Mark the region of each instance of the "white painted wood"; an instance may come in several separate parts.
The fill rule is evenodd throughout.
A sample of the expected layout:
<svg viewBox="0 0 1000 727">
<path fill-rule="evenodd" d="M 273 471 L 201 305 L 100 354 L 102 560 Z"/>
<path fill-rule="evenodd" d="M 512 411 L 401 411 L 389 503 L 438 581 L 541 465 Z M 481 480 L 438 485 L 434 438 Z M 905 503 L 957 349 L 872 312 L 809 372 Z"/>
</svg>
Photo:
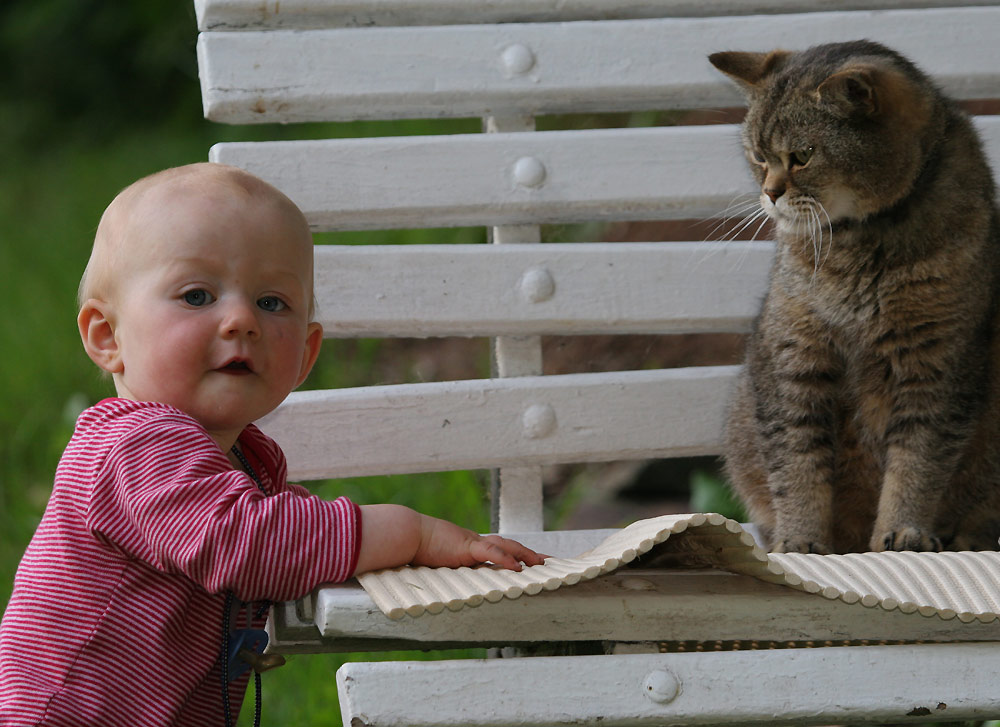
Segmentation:
<svg viewBox="0 0 1000 727">
<path fill-rule="evenodd" d="M 316 230 L 405 228 L 606 220 L 718 217 L 737 200 L 755 199 L 758 194 L 742 154 L 737 126 L 722 125 L 701 127 L 677 127 L 309 141 L 218 144 L 211 149 L 211 160 L 243 167 L 280 188 L 298 204 Z M 994 169 L 1000 169 L 1000 117 L 983 116 L 976 120 Z M 539 187 L 527 187 L 515 183 L 512 172 L 519 158 L 539 158 L 547 172 Z"/>
<path fill-rule="evenodd" d="M 494 501 L 496 513 L 496 531 L 503 535 L 521 530 L 528 526 L 533 526 L 537 529 L 544 528 L 543 467 L 536 466 L 504 466 L 497 469 L 498 485 Z"/>
<path fill-rule="evenodd" d="M 233 30 L 256 29 L 390 26 L 397 25 L 432 25 L 593 20 L 785 13 L 839 10 L 865 10 L 955 6 L 989 5 L 991 0 L 762 0 L 735 3 L 730 0 L 579 0 L 568 2 L 558 0 L 383 0 L 376 2 L 369 0 L 339 1 L 319 0 L 195 0 L 199 30 Z"/>
<path fill-rule="evenodd" d="M 1000 44 L 995 43 L 1000 7 L 812 13 L 771 16 L 596 21 L 592 22 L 439 26 L 431 27 L 328 29 L 293 31 L 202 32 L 197 43 L 205 116 L 226 123 L 295 122 L 379 118 L 482 116 L 488 114 L 539 114 L 742 105 L 736 87 L 707 63 L 708 54 L 723 49 L 759 50 L 862 38 L 882 41 L 928 69 L 951 95 L 963 98 L 991 97 L 1000 83 Z"/>
<path fill-rule="evenodd" d="M 725 404 L 737 367 L 709 367 L 444 382 L 297 392 L 259 423 L 265 432 L 274 437 L 288 456 L 291 479 L 311 479 L 394 473 L 435 471 L 710 454 L 718 453 Z"/>
<path fill-rule="evenodd" d="M 430 649 L 453 643 L 481 646 L 573 641 L 776 641 L 858 641 L 862 640 L 955 641 L 1000 640 L 1000 623 L 970 623 L 885 610 L 825 598 L 747 576 L 707 570 L 624 570 L 557 590 L 439 614 L 391 620 L 376 607 L 367 593 L 355 582 L 321 587 L 313 596 L 314 644 L 337 650 L 337 640 L 371 639 L 370 650 L 395 649 L 404 641 L 416 648 Z M 297 649 L 293 646 L 277 649 L 287 654 Z"/>
<path fill-rule="evenodd" d="M 496 225 L 597 220 L 711 217 L 723 212 L 738 196 L 756 193 L 742 154 L 736 126 L 716 126 L 488 134 L 220 144 L 212 147 L 211 160 L 245 168 L 280 188 L 295 201 L 316 230 Z M 526 186 L 515 181 L 515 169 L 520 159 L 537 159 L 545 166 L 545 179 L 537 186 Z"/>
<path fill-rule="evenodd" d="M 541 347 L 540 336 L 536 335 L 502 335 L 493 339 L 493 344 L 495 375 L 500 378 L 506 378 L 514 376 L 533 376 L 542 374 L 543 359 Z"/>
<path fill-rule="evenodd" d="M 543 473 L 541 465 L 500 467 L 491 473 L 491 523 L 497 532 L 535 531 L 544 529 L 543 502 Z M 502 335 L 491 339 L 491 365 L 496 377 L 537 376 L 543 374 L 542 338 L 537 335 Z M 489 228 L 489 238 L 492 245 L 507 246 L 514 244 L 540 244 L 541 233 L 539 225 L 506 225 Z M 546 271 L 533 268 L 523 272 L 518 285 L 522 300 L 536 304 L 552 298 L 551 278 Z M 488 134 L 535 131 L 535 120 L 529 116 L 490 116 L 483 119 L 484 132 Z M 544 182 L 545 170 L 541 162 L 534 158 L 522 157 L 515 162 L 511 172 L 516 183 L 533 187 Z M 496 301 L 484 289 L 475 289 L 474 294 L 480 302 L 492 304 Z"/>
<path fill-rule="evenodd" d="M 328 337 L 539 335 L 544 334 L 584 335 L 591 334 L 721 332 L 747 332 L 762 299 L 773 254 L 772 243 L 560 243 L 533 245 L 466 245 L 316 246 L 316 290 L 319 318 Z"/>
<path fill-rule="evenodd" d="M 337 672 L 344 725 L 392 727 L 491 725 L 560 725 L 628 726 L 697 725 L 733 723 L 765 725 L 900 722 L 910 723 L 995 717 L 1000 711 L 1000 696 L 996 688 L 997 644 L 983 644 L 862 647 L 733 652 L 560 657 L 432 662 L 349 663 Z"/>
</svg>

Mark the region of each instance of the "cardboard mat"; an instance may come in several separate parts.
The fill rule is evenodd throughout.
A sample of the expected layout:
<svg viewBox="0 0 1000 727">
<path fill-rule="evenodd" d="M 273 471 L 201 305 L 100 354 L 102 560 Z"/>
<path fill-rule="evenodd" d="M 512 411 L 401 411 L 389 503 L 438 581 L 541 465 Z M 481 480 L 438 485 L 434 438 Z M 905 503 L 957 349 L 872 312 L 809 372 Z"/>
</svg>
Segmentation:
<svg viewBox="0 0 1000 727">
<path fill-rule="evenodd" d="M 833 599 L 947 619 L 990 622 L 1000 617 L 1000 552 L 896 552 L 831 555 L 765 553 L 739 523 L 717 514 L 667 515 L 638 521 L 606 538 L 600 545 L 573 558 L 548 558 L 545 563 L 516 572 L 488 566 L 456 568 L 403 567 L 364 574 L 358 580 L 384 614 L 393 619 L 430 614 L 553 590 L 600 576 L 638 559 L 644 567 L 713 567 L 755 577 Z"/>
</svg>

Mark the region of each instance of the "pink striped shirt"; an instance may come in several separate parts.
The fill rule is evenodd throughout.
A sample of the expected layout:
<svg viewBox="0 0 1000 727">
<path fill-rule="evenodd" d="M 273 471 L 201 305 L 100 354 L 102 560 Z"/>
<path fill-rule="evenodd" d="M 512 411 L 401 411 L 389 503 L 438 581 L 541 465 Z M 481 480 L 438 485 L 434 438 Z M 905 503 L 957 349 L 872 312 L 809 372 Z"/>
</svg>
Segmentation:
<svg viewBox="0 0 1000 727">
<path fill-rule="evenodd" d="M 13 593 L 0 626 L 0 725 L 198 725 L 223 725 L 219 653 L 226 590 L 243 601 L 296 600 L 322 582 L 340 582 L 353 575 L 360 543 L 358 507 L 345 498 L 326 502 L 287 482 L 285 458 L 276 444 L 250 424 L 239 441 L 269 496 L 265 497 L 247 474 L 234 469 L 223 452 L 195 420 L 171 406 L 111 398 L 84 412 L 59 464 L 49 505 L 18 569 Z M 230 685 L 235 715 L 245 690 L 248 675 Z M 245 627 L 245 615 L 233 627 Z"/>
</svg>

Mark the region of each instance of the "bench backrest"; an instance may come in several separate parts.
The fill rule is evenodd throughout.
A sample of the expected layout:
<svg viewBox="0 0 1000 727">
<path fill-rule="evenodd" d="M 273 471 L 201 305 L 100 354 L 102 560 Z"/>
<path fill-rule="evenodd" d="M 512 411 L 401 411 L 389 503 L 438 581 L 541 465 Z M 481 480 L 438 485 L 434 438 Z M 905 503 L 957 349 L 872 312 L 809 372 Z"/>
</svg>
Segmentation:
<svg viewBox="0 0 1000 727">
<path fill-rule="evenodd" d="M 441 245 L 321 245 L 317 250 L 317 291 L 321 320 L 329 337 L 494 336 L 497 376 L 487 379 L 298 392 L 262 423 L 288 452 L 293 478 L 313 478 L 477 468 L 501 468 L 499 531 L 523 532 L 542 528 L 541 465 L 717 453 L 732 366 L 542 376 L 541 335 L 746 332 L 764 289 L 772 247 L 761 242 L 541 243 L 540 224 L 719 217 L 737 200 L 756 198 L 733 124 L 633 127 L 635 116 L 621 115 L 615 128 L 537 131 L 533 117 L 565 114 L 735 107 L 743 103 L 735 88 L 705 59 L 711 51 L 804 47 L 824 41 L 871 38 L 896 48 L 932 74 L 947 92 L 961 99 L 993 98 L 1000 87 L 1000 8 L 991 3 L 949 2 L 840 2 L 833 13 L 819 0 L 756 2 L 744 17 L 739 3 L 710 1 L 522 0 L 483 3 L 466 0 L 385 0 L 381 2 L 198 0 L 200 74 L 207 118 L 230 124 L 423 118 L 482 118 L 484 133 L 218 144 L 210 159 L 243 167 L 279 186 L 302 207 L 315 231 L 434 228 Z M 451 244 L 445 227 L 486 226 L 493 244 Z M 1000 168 L 1000 117 L 978 119 L 994 166 Z"/>
</svg>

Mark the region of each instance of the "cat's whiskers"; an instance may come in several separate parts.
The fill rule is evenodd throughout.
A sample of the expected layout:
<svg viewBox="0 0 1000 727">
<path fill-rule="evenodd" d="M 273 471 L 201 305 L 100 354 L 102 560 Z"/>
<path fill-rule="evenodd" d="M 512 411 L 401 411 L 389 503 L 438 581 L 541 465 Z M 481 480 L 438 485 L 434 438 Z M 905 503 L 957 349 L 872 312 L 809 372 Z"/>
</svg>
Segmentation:
<svg viewBox="0 0 1000 727">
<path fill-rule="evenodd" d="M 792 219 L 794 223 L 790 230 L 792 237 L 798 238 L 802 245 L 812 247 L 813 264 L 813 279 L 817 275 L 825 262 L 830 256 L 833 244 L 833 225 L 829 214 L 822 203 L 811 197 L 802 197 L 797 199 L 790 205 L 794 212 Z"/>
<path fill-rule="evenodd" d="M 704 255 L 699 256 L 692 266 L 694 268 L 718 254 L 722 253 L 737 236 L 763 215 L 763 220 L 751 239 L 755 240 L 760 231 L 767 222 L 766 211 L 761 208 L 759 201 L 756 197 L 748 197 L 741 195 L 733 200 L 721 214 L 721 218 L 707 234 L 705 241 L 723 243 L 719 245 L 707 245 Z M 741 266 L 746 254 L 746 250 L 737 262 L 736 270 Z M 720 235 L 720 230 L 725 233 Z"/>
<path fill-rule="evenodd" d="M 814 243 L 815 258 L 814 277 L 823 264 L 829 257 L 833 244 L 833 230 L 832 221 L 822 203 L 813 198 L 808 198 L 806 207 L 810 214 L 810 226 L 816 239 Z M 829 232 L 829 238 L 826 242 L 826 249 L 824 253 L 824 234 L 825 230 Z M 820 213 L 827 219 L 825 227 Z"/>
<path fill-rule="evenodd" d="M 766 217 L 764 221 L 766 223 L 767 212 L 762 208 L 758 208 L 754 213 L 746 217 L 740 225 L 731 230 L 727 238 L 723 238 L 725 242 L 732 242 L 746 229 L 753 225 L 753 223 L 762 217 Z M 761 229 L 763 225 L 760 226 L 757 232 Z M 755 237 L 750 240 L 753 241 Z"/>
<path fill-rule="evenodd" d="M 708 233 L 709 239 L 714 239 L 716 235 L 734 220 L 737 220 L 718 241 L 728 242 L 732 240 L 733 228 L 740 224 L 741 221 L 745 221 L 749 213 L 755 210 L 759 210 L 759 203 L 756 197 L 739 202 L 734 201 L 722 213 L 723 217 L 719 221 Z"/>
<path fill-rule="evenodd" d="M 766 210 L 762 207 L 758 207 L 754 212 L 746 217 L 741 225 L 730 232 L 729 236 L 726 243 L 734 241 L 738 235 L 750 227 L 760 219 L 760 223 L 754 231 L 747 242 L 754 242 L 769 220 L 770 218 Z M 749 246 L 745 246 L 742 254 L 733 269 L 736 270 L 740 268 L 749 253 Z"/>
<path fill-rule="evenodd" d="M 763 207 L 758 207 L 754 213 L 746 218 L 738 230 L 732 233 L 731 241 L 742 231 L 749 228 L 756 221 L 761 220 L 757 227 L 746 241 L 751 243 L 756 242 L 761 232 L 772 218 Z M 750 253 L 750 245 L 745 245 L 742 252 L 733 268 L 734 271 L 740 269 Z"/>
</svg>

